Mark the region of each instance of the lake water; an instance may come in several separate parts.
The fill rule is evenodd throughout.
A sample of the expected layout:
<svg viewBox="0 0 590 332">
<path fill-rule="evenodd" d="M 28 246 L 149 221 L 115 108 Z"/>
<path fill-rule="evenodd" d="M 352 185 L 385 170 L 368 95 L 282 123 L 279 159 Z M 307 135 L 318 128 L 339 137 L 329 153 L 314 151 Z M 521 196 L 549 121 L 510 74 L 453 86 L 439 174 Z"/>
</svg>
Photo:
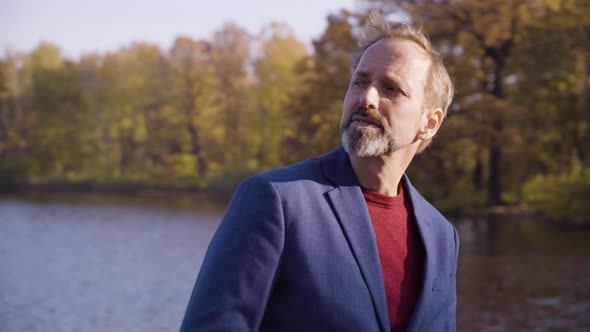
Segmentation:
<svg viewBox="0 0 590 332">
<path fill-rule="evenodd" d="M 0 201 L 0 332 L 57 331 L 69 332 L 128 331 L 177 331 L 206 247 L 222 214 L 220 208 L 176 209 L 152 204 L 126 206 L 109 203 L 85 203 L 69 200 L 46 202 L 4 197 Z M 590 228 L 558 226 L 527 219 L 489 217 L 455 222 L 461 237 L 461 248 L 458 283 L 458 331 L 590 331 Z"/>
</svg>

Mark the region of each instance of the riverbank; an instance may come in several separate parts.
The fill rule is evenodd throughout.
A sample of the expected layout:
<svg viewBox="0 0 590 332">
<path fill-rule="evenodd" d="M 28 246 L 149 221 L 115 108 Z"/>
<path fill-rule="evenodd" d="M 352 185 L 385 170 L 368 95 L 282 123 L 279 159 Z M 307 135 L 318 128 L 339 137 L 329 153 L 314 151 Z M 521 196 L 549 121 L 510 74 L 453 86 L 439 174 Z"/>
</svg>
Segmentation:
<svg viewBox="0 0 590 332">
<path fill-rule="evenodd" d="M 118 182 L 107 182 L 85 181 L 76 182 L 66 181 L 48 181 L 40 182 L 20 181 L 12 190 L 5 194 L 27 197 L 33 200 L 44 200 L 65 198 L 88 202 L 139 204 L 158 204 L 171 205 L 184 208 L 195 206 L 212 205 L 223 207 L 229 202 L 235 186 L 226 185 L 222 189 L 216 188 L 205 188 L 187 184 L 182 186 L 158 183 Z M 529 216 L 540 215 L 539 211 L 523 205 L 508 205 L 510 206 L 474 207 L 467 207 L 463 209 L 441 210 L 446 215 L 458 218 L 496 215 Z"/>
<path fill-rule="evenodd" d="M 123 182 L 107 182 L 103 183 L 90 181 L 72 182 L 55 181 L 49 182 L 32 182 L 20 181 L 10 190 L 6 190 L 0 193 L 0 197 L 15 197 L 35 201 L 58 201 L 63 200 L 71 202 L 107 204 L 143 205 L 188 209 L 198 209 L 206 207 L 221 209 L 228 203 L 229 197 L 218 192 L 211 191 L 195 186 L 174 186 L 163 184 L 154 184 Z"/>
<path fill-rule="evenodd" d="M 42 201 L 66 199 L 72 201 L 135 205 L 154 205 L 188 209 L 198 208 L 207 206 L 223 210 L 231 198 L 233 192 L 239 183 L 239 180 L 229 181 L 224 181 L 222 186 L 214 185 L 207 187 L 201 187 L 194 185 L 174 185 L 163 183 L 128 182 L 66 181 L 46 181 L 42 182 L 22 181 L 16 182 L 11 189 L 0 194 L 4 196 L 15 196 L 37 201 Z M 455 207 L 449 210 L 441 209 L 441 212 L 452 219 L 465 218 L 497 217 L 520 218 L 533 218 L 539 220 L 581 225 L 590 224 L 552 218 L 540 210 L 525 204 L 511 204 L 496 206 L 465 206 L 461 208 Z M 432 203 L 437 206 L 436 202 Z"/>
</svg>

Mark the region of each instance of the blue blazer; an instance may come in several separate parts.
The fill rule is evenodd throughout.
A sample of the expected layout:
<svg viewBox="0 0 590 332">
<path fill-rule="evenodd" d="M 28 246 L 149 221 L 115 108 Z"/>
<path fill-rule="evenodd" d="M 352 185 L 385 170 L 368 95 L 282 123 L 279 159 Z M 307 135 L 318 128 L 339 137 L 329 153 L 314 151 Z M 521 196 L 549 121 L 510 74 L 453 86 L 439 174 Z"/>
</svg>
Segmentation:
<svg viewBox="0 0 590 332">
<path fill-rule="evenodd" d="M 341 147 L 324 156 L 303 161 L 288 167 L 260 174 L 245 181 L 238 188 L 209 246 L 187 308 L 180 331 L 297 331 L 342 331 L 361 332 L 390 330 L 385 289 L 376 242 L 364 197 L 346 153 Z M 456 229 L 422 197 L 404 175 L 403 184 L 413 205 L 415 217 L 425 250 L 424 276 L 422 289 L 407 331 L 455 331 L 456 301 L 456 274 L 459 243 Z"/>
</svg>

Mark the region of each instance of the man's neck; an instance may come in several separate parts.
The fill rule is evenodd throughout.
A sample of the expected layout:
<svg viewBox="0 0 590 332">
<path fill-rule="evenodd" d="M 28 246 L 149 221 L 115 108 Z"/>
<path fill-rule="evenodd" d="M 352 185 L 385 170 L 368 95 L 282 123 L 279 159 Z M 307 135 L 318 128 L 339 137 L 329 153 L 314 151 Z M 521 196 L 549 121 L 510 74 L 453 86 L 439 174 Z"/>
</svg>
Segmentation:
<svg viewBox="0 0 590 332">
<path fill-rule="evenodd" d="M 408 151 L 401 150 L 393 153 L 394 154 L 378 157 L 371 157 L 365 158 L 348 155 L 350 160 L 355 174 L 361 186 L 369 190 L 378 192 L 385 195 L 394 196 L 398 194 L 399 183 L 403 175 L 410 163 L 414 155 L 413 153 L 408 153 Z"/>
</svg>

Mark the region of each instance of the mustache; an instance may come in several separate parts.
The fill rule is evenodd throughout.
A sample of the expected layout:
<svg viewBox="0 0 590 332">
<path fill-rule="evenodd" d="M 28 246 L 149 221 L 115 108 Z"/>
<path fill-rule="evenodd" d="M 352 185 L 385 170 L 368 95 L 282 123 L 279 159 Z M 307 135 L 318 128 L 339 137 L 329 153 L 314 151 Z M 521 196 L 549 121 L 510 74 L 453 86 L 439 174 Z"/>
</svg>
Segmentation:
<svg viewBox="0 0 590 332">
<path fill-rule="evenodd" d="M 381 127 L 381 128 L 385 128 L 385 120 L 381 114 L 376 109 L 359 106 L 351 114 L 348 120 L 347 127 L 353 122 L 353 118 L 358 116 L 369 122 L 373 123 Z"/>
</svg>

